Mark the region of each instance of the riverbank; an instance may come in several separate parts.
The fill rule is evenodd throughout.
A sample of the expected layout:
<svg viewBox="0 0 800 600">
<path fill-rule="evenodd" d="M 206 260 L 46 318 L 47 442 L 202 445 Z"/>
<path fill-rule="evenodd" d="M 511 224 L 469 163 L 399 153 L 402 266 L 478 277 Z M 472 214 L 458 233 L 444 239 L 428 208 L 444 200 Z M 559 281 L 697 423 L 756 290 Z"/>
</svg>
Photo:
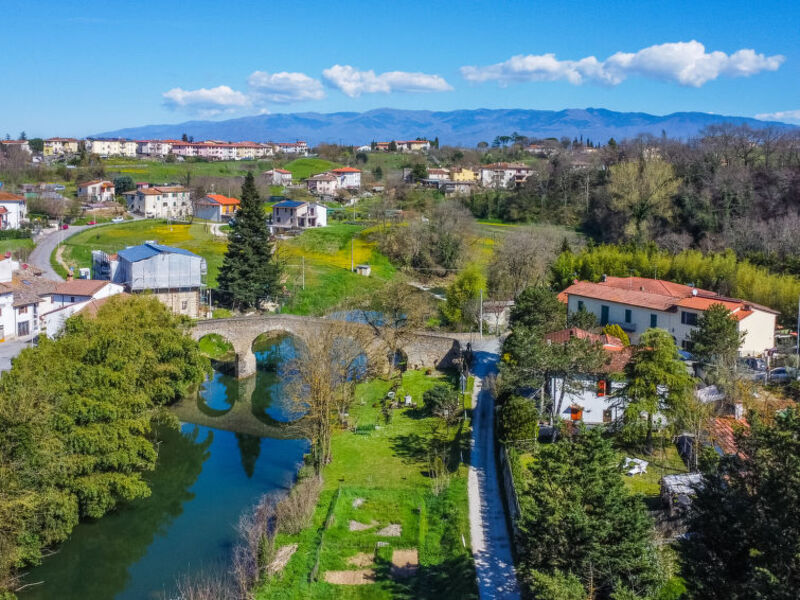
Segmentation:
<svg viewBox="0 0 800 600">
<path fill-rule="evenodd" d="M 467 493 L 467 467 L 461 460 L 468 457 L 470 420 L 460 420 L 446 429 L 439 419 L 426 416 L 421 408 L 423 392 L 440 383 L 453 383 L 444 377 L 413 370 L 404 374 L 398 396 L 410 394 L 418 408 L 393 409 L 388 420 L 380 406 L 392 384 L 379 379 L 358 385 L 356 401 L 350 411 L 348 429 L 338 430 L 332 438 L 333 461 L 323 471 L 325 483 L 310 526 L 296 536 L 277 535 L 276 548 L 297 543 L 297 549 L 285 569 L 257 591 L 257 599 L 312 597 L 317 598 L 477 598 L 475 570 L 470 551 Z M 430 454 L 437 436 L 448 441 L 444 455 L 445 468 Z"/>
</svg>

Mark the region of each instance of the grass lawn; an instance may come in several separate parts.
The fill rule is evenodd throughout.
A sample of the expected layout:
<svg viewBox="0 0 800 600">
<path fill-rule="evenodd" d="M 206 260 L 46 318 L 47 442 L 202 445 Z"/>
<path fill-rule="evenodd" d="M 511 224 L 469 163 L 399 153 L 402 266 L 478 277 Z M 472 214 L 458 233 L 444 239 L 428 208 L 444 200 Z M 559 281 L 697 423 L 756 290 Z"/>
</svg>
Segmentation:
<svg viewBox="0 0 800 600">
<path fill-rule="evenodd" d="M 626 487 L 632 492 L 642 494 L 648 502 L 658 502 L 660 493 L 660 479 L 665 475 L 684 473 L 689 471 L 680 456 L 674 443 L 669 439 L 655 438 L 655 449 L 652 455 L 647 455 L 637 451 L 626 449 L 620 450 L 623 457 L 639 458 L 649 462 L 646 473 L 625 478 Z"/>
<path fill-rule="evenodd" d="M 136 181 L 148 181 L 156 183 L 179 182 L 185 182 L 188 173 L 192 176 L 234 177 L 244 176 L 250 169 L 257 173 L 272 168 L 273 162 L 269 160 L 248 161 L 180 162 L 169 163 L 157 160 L 145 159 L 117 158 L 109 158 L 103 160 L 108 177 L 115 174 L 129 175 Z"/>
<path fill-rule="evenodd" d="M 292 173 L 293 179 L 296 182 L 316 174 L 322 173 L 338 166 L 337 164 L 323 159 L 315 158 L 298 158 L 286 164 L 282 167 Z"/>
<path fill-rule="evenodd" d="M 235 353 L 232 344 L 218 334 L 209 334 L 200 339 L 198 343 L 200 351 L 207 355 L 211 359 L 222 361 L 230 361 L 235 359 Z"/>
<path fill-rule="evenodd" d="M 357 298 L 377 289 L 396 276 L 397 272 L 386 257 L 377 251 L 375 243 L 369 240 L 366 232 L 360 225 L 335 224 L 324 228 L 312 229 L 293 239 L 281 242 L 280 247 L 281 256 L 285 261 L 289 289 L 294 294 L 284 310 L 298 314 L 321 314 L 349 299 Z M 369 278 L 350 272 L 351 260 L 351 239 L 354 264 L 370 263 L 372 272 Z M 305 290 L 302 289 L 303 259 L 305 263 Z"/>
<path fill-rule="evenodd" d="M 97 249 L 112 253 L 131 245 L 136 245 L 148 240 L 154 240 L 159 243 L 186 249 L 204 257 L 208 264 L 208 284 L 212 286 L 216 284 L 216 278 L 227 244 L 225 239 L 211 234 L 208 225 L 203 223 L 183 224 L 169 224 L 165 221 L 148 219 L 98 227 L 81 232 L 67 239 L 64 243 L 65 249 L 62 256 L 64 261 L 77 267 L 91 267 L 91 250 Z"/>
<path fill-rule="evenodd" d="M 33 240 L 29 238 L 23 239 L 14 239 L 0 240 L 0 254 L 11 252 L 14 257 L 17 258 L 27 259 L 27 258 L 34 246 Z"/>
<path fill-rule="evenodd" d="M 427 475 L 427 450 L 433 419 L 426 418 L 420 409 L 396 409 L 389 423 L 385 421 L 378 404 L 392 385 L 387 381 L 375 380 L 359 385 L 350 418 L 355 431 L 336 431 L 332 441 L 333 461 L 324 470 L 325 484 L 310 527 L 296 536 L 278 535 L 276 547 L 297 542 L 298 549 L 283 572 L 259 590 L 256 597 L 260 599 L 297 598 L 361 598 L 366 599 L 411 598 L 464 599 L 477 598 L 474 567 L 470 552 L 466 467 L 452 460 L 449 486 L 437 496 L 432 493 L 432 481 Z M 363 552 L 374 559 L 376 582 L 363 585 L 337 585 L 324 582 L 326 571 L 355 569 L 347 560 Z M 416 549 L 419 554 L 419 571 L 407 579 L 391 578 L 389 571 L 392 550 Z M 423 392 L 444 379 L 414 371 L 405 373 L 398 395 L 409 393 L 420 406 Z M 376 531 L 390 524 L 401 524 L 402 530 L 398 537 L 379 537 Z M 450 436 L 468 439 L 468 422 L 464 422 L 461 431 L 451 426 Z M 376 525 L 364 531 L 350 531 L 350 520 Z M 318 577 L 312 582 L 311 574 L 318 557 Z M 360 507 L 353 504 L 357 497 L 364 500 Z M 377 547 L 378 541 L 387 542 L 387 547 Z"/>
</svg>

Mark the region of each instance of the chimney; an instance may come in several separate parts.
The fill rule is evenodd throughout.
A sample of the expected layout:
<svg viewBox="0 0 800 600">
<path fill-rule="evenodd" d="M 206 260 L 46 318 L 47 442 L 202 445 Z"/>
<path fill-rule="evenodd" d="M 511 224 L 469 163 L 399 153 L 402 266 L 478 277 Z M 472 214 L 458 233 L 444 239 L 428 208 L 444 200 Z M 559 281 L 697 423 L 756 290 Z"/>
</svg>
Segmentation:
<svg viewBox="0 0 800 600">
<path fill-rule="evenodd" d="M 692 296 L 695 297 L 698 295 L 698 290 L 696 288 L 692 288 Z"/>
</svg>

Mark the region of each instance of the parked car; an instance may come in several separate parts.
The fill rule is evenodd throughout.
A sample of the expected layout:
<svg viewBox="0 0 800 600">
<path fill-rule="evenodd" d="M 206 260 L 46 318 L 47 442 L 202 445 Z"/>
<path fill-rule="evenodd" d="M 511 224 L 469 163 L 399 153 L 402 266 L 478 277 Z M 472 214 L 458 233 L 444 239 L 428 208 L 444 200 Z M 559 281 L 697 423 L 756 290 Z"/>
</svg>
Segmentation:
<svg viewBox="0 0 800 600">
<path fill-rule="evenodd" d="M 779 367 L 771 370 L 767 373 L 760 374 L 756 379 L 758 381 L 765 382 L 765 377 L 767 383 L 784 383 L 796 378 L 786 367 Z"/>
<path fill-rule="evenodd" d="M 764 360 L 760 358 L 750 357 L 745 359 L 744 363 L 747 368 L 757 371 L 766 371 L 766 364 Z"/>
<path fill-rule="evenodd" d="M 96 225 L 97 223 L 96 221 L 92 220 L 87 223 L 87 225 Z"/>
<path fill-rule="evenodd" d="M 67 224 L 63 224 L 61 227 L 62 230 L 67 230 L 69 227 L 69 225 Z"/>
<path fill-rule="evenodd" d="M 112 223 L 122 223 L 124 220 L 124 218 L 120 216 L 116 217 L 115 216 L 112 220 L 111 219 Z"/>
</svg>

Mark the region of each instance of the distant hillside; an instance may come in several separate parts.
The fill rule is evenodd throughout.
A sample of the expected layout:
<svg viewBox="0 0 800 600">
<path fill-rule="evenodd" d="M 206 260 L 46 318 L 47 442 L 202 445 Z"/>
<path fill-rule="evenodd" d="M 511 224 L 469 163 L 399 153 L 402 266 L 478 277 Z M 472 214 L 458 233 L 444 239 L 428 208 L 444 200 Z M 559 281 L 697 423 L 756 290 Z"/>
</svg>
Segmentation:
<svg viewBox="0 0 800 600">
<path fill-rule="evenodd" d="M 794 127 L 783 123 L 769 123 L 746 117 L 725 116 L 696 112 L 674 113 L 663 117 L 642 113 L 626 113 L 594 108 L 553 111 L 514 109 L 483 109 L 442 112 L 388 109 L 363 112 L 270 114 L 219 121 L 190 121 L 178 124 L 150 125 L 97 133 L 97 137 L 122 137 L 136 139 L 156 139 L 179 138 L 184 133 L 197 139 L 217 139 L 231 141 L 291 141 L 302 138 L 312 145 L 324 142 L 350 144 L 393 139 L 413 139 L 420 136 L 432 139 L 438 136 L 442 144 L 472 146 L 481 141 L 491 142 L 496 135 L 507 135 L 514 132 L 531 137 L 582 137 L 605 143 L 611 136 L 619 140 L 645 133 L 659 136 L 664 132 L 671 138 L 687 138 L 695 135 L 707 125 L 726 122 L 762 127 L 768 124 L 783 128 Z"/>
</svg>

